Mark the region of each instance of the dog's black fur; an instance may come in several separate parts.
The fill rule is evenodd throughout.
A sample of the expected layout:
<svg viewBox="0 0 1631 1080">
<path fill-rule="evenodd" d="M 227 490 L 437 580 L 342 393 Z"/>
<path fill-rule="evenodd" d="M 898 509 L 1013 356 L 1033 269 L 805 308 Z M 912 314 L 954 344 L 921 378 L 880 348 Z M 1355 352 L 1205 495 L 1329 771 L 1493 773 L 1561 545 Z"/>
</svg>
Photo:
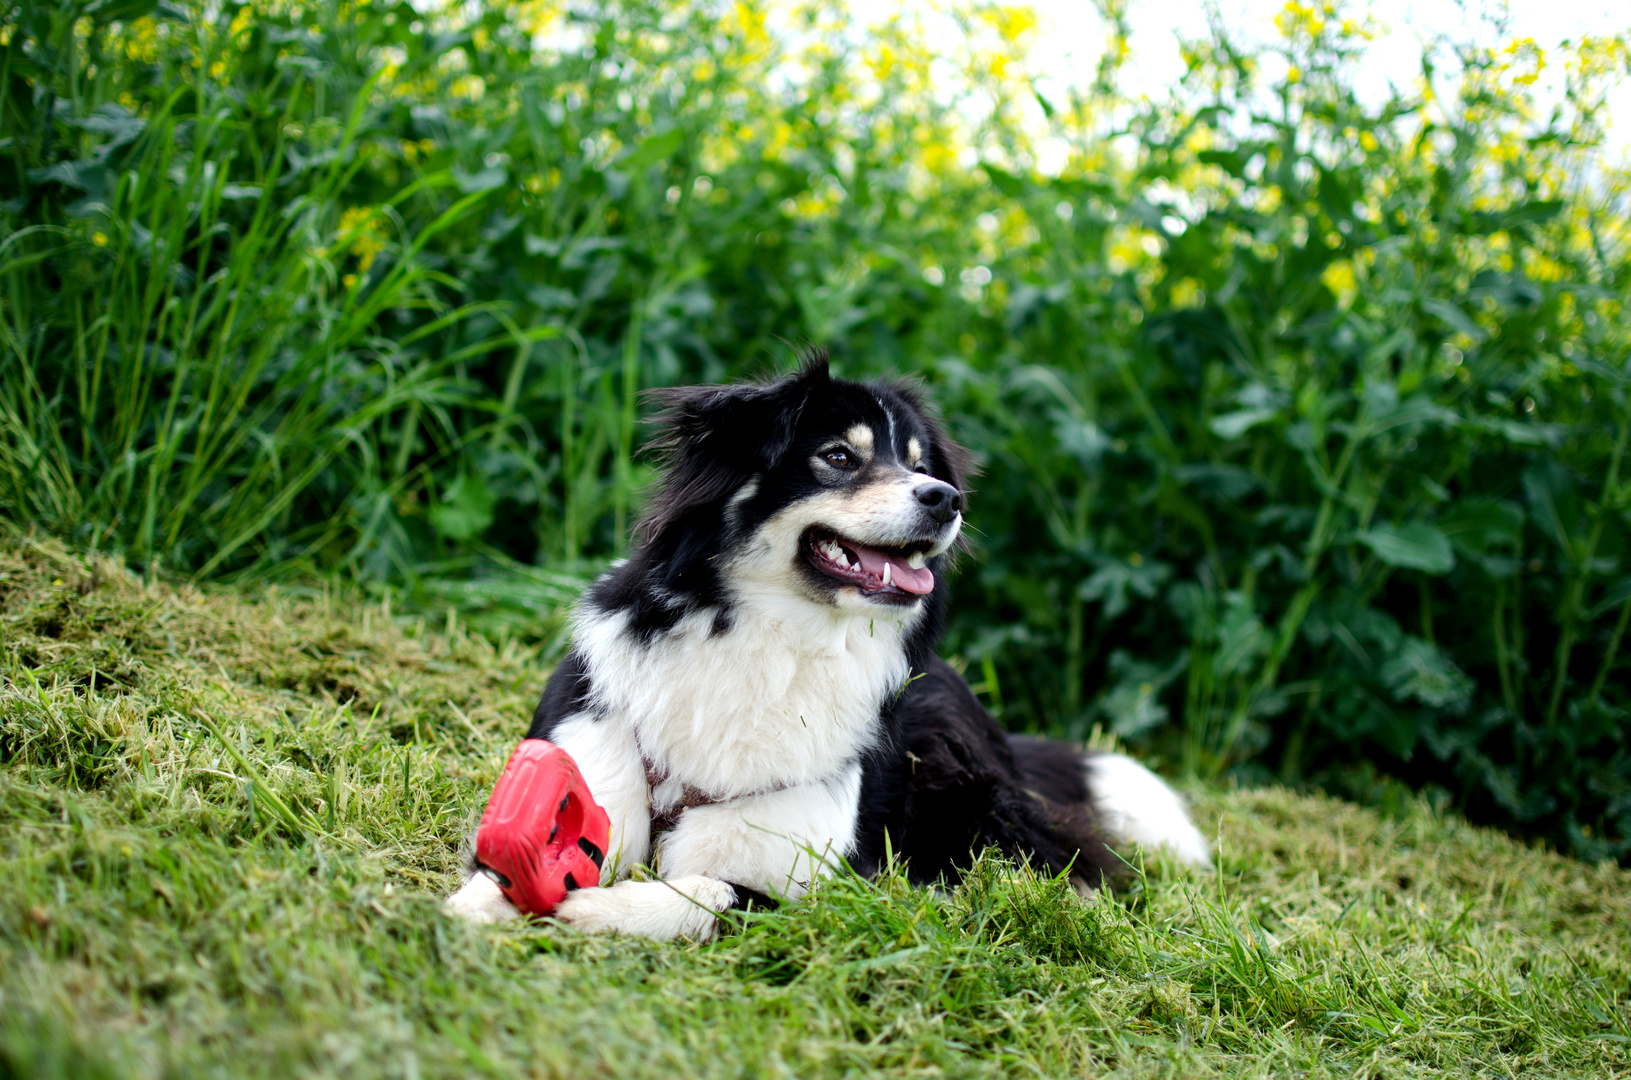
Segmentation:
<svg viewBox="0 0 1631 1080">
<path fill-rule="evenodd" d="M 993 847 L 1010 857 L 1097 887 L 1123 864 L 1109 849 L 1095 821 L 1079 753 L 1061 743 L 1008 735 L 980 704 L 959 673 L 935 655 L 927 660 L 925 675 L 912 683 L 884 721 L 891 738 L 872 755 L 864 771 L 860 835 L 850 861 L 859 872 L 869 874 L 878 869 L 888 844 L 904 861 L 912 881 L 955 880 L 976 852 Z"/>
</svg>

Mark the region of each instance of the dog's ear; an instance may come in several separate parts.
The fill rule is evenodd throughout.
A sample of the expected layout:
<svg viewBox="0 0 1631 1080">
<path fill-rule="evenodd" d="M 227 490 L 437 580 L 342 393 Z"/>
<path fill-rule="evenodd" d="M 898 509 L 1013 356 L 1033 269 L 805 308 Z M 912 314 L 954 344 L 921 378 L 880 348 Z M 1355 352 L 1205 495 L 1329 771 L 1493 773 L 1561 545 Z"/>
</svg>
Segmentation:
<svg viewBox="0 0 1631 1080">
<path fill-rule="evenodd" d="M 660 455 L 663 476 L 649 510 L 636 533 L 641 540 L 651 541 L 692 510 L 721 499 L 740 488 L 752 475 L 776 468 L 791 446 L 800 414 L 812 388 L 829 380 L 825 355 L 820 355 L 819 364 L 808 361 L 799 373 L 767 384 L 680 387 L 649 392 L 648 399 L 661 406 L 654 420 L 660 431 L 649 447 Z"/>
<path fill-rule="evenodd" d="M 805 395 L 796 378 L 765 385 L 707 386 L 680 387 L 652 392 L 649 398 L 663 407 L 654 420 L 660 432 L 650 445 L 671 468 L 690 460 L 710 459 L 748 473 L 774 468 L 790 446 L 799 411 Z"/>
</svg>

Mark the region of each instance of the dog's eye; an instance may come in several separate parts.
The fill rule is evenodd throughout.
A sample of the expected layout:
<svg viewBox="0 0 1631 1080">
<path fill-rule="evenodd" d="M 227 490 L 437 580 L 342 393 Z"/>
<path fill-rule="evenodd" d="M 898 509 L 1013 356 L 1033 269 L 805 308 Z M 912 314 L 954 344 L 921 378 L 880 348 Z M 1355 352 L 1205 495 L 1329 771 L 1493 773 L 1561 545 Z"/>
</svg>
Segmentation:
<svg viewBox="0 0 1631 1080">
<path fill-rule="evenodd" d="M 853 462 L 851 456 L 847 451 L 840 449 L 828 450 L 824 455 L 825 460 L 830 464 L 839 468 L 849 468 Z"/>
<path fill-rule="evenodd" d="M 928 474 L 929 471 L 925 464 L 919 464 L 914 467 L 914 472 L 921 474 Z"/>
</svg>

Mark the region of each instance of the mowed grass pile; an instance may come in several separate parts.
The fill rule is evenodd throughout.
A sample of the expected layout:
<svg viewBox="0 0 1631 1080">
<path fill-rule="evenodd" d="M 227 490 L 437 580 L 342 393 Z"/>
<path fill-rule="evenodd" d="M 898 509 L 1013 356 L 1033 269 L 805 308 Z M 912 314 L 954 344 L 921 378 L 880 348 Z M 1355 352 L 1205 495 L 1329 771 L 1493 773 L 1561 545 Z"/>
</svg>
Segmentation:
<svg viewBox="0 0 1631 1080">
<path fill-rule="evenodd" d="M 1206 794 L 1197 811 L 1220 841 L 1220 875 L 1192 876 L 1155 862 L 1109 900 L 1081 902 L 1065 885 L 987 860 L 954 892 L 913 889 L 898 876 L 827 882 L 807 901 L 746 919 L 710 946 L 585 937 L 554 925 L 476 929 L 446 919 L 436 902 L 455 882 L 458 840 L 475 818 L 547 672 L 528 649 L 323 594 L 209 592 L 150 581 L 50 542 L 12 537 L 0 551 L 0 1076 L 319 1075 L 373 1076 L 1106 1075 L 1631 1075 L 1631 874 L 1560 858 L 1411 803 L 1392 817 L 1282 790 Z"/>
</svg>

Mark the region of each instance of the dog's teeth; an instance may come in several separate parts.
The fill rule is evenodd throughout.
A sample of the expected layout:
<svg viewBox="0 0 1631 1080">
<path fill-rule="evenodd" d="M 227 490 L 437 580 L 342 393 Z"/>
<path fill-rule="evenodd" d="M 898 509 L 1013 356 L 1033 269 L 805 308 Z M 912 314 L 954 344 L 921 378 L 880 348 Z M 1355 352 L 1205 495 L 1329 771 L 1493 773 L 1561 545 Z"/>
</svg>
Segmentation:
<svg viewBox="0 0 1631 1080">
<path fill-rule="evenodd" d="M 912 553 L 907 561 L 909 567 L 914 570 L 919 570 L 923 569 L 926 563 L 926 557 L 924 553 L 920 551 Z"/>
<path fill-rule="evenodd" d="M 886 561 L 882 573 L 882 584 L 886 586 L 891 584 L 892 568 L 892 563 Z"/>
<path fill-rule="evenodd" d="M 836 564 L 842 567 L 850 568 L 852 564 L 845 549 L 835 541 L 829 540 L 822 543 L 819 548 L 823 555 Z"/>
</svg>

